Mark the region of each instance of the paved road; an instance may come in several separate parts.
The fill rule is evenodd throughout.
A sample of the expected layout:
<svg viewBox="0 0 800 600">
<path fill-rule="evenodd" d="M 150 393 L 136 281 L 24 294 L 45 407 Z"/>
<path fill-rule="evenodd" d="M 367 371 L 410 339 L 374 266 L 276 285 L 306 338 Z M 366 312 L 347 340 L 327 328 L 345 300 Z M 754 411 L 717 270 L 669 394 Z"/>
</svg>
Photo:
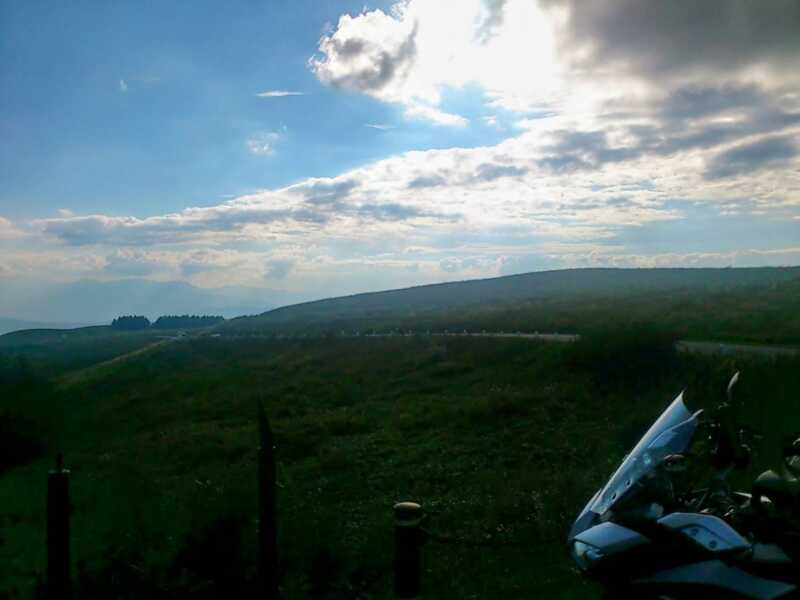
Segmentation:
<svg viewBox="0 0 800 600">
<path fill-rule="evenodd" d="M 697 341 L 678 341 L 677 346 L 679 351 L 704 354 L 757 354 L 775 356 L 790 356 L 800 354 L 800 348 L 747 344 L 735 344 Z"/>
</svg>

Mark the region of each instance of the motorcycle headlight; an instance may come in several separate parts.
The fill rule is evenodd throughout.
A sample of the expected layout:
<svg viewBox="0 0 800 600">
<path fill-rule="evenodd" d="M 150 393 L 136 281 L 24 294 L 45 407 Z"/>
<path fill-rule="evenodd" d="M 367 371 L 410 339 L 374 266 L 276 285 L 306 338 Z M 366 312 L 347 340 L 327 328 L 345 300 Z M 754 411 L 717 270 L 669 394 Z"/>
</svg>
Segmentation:
<svg viewBox="0 0 800 600">
<path fill-rule="evenodd" d="M 580 541 L 574 540 L 572 548 L 572 552 L 573 558 L 581 570 L 587 570 L 598 560 L 603 557 L 602 552 L 597 548 Z"/>
</svg>

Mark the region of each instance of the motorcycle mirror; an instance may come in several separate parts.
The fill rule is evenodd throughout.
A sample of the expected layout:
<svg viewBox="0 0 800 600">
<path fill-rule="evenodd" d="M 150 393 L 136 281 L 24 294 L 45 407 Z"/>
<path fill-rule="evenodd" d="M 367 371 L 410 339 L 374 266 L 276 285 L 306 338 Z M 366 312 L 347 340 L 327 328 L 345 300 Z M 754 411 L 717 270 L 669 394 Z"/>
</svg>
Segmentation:
<svg viewBox="0 0 800 600">
<path fill-rule="evenodd" d="M 727 387 L 727 392 L 728 404 L 732 403 L 733 395 L 733 389 L 739 379 L 740 372 L 738 370 L 731 378 Z"/>
</svg>

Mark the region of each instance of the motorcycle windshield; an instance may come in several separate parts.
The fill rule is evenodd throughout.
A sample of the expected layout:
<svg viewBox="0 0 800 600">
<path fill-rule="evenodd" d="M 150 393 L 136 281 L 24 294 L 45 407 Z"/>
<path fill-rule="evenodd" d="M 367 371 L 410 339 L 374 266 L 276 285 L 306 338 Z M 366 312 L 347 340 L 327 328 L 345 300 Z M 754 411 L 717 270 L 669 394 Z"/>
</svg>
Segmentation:
<svg viewBox="0 0 800 600">
<path fill-rule="evenodd" d="M 601 515 L 623 498 L 628 491 L 648 473 L 652 471 L 669 455 L 684 452 L 689 446 L 697 425 L 697 417 L 699 413 L 692 415 L 686 407 L 682 392 L 660 416 L 626 457 L 590 506 L 590 510 Z"/>
</svg>

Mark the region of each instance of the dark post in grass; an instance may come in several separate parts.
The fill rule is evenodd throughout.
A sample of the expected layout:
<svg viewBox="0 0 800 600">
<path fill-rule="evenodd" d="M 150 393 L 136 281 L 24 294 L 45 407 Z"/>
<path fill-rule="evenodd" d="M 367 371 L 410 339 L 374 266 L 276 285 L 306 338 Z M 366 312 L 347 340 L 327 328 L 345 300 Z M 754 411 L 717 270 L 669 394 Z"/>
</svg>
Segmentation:
<svg viewBox="0 0 800 600">
<path fill-rule="evenodd" d="M 47 585 L 46 590 L 48 600 L 67 600 L 70 596 L 70 511 L 69 488 L 69 471 L 63 468 L 63 455 L 59 453 L 56 459 L 56 468 L 48 472 L 47 515 Z"/>
<path fill-rule="evenodd" d="M 261 403 L 259 401 L 258 410 L 259 432 L 258 465 L 258 487 L 259 501 L 258 544 L 259 553 L 258 560 L 258 574 L 259 584 L 264 597 L 270 600 L 275 600 L 279 599 L 277 568 L 277 530 L 276 507 L 276 468 L 272 430 Z"/>
<path fill-rule="evenodd" d="M 394 505 L 394 582 L 395 598 L 400 599 L 406 599 L 421 598 L 421 549 L 423 541 L 423 534 L 421 528 L 423 513 L 421 506 L 413 502 L 401 502 Z"/>
</svg>

